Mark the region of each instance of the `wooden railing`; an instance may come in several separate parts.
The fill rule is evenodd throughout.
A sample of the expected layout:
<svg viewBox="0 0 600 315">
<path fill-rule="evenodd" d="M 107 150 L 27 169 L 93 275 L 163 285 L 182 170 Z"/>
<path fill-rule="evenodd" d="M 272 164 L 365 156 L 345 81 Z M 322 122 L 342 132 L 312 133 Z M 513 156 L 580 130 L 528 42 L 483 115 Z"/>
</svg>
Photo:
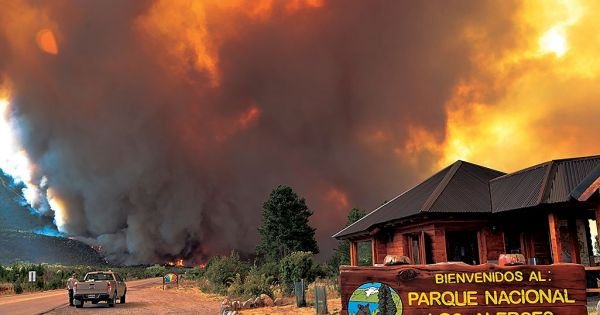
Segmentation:
<svg viewBox="0 0 600 315">
<path fill-rule="evenodd" d="M 587 277 L 588 273 L 595 273 L 600 274 L 600 266 L 585 266 L 586 275 Z M 588 293 L 600 293 L 600 288 L 596 287 L 594 288 L 587 288 L 586 291 Z"/>
</svg>

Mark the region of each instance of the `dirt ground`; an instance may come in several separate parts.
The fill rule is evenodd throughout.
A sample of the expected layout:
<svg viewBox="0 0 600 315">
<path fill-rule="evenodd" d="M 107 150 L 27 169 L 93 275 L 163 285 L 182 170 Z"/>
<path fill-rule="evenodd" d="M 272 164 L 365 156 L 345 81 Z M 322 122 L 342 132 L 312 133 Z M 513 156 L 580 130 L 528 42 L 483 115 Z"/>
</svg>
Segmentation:
<svg viewBox="0 0 600 315">
<path fill-rule="evenodd" d="M 293 315 L 311 315 L 315 314 L 315 308 L 312 304 L 306 307 L 299 308 L 295 306 L 294 300 L 290 298 L 291 299 L 284 299 L 286 305 L 278 307 L 267 307 L 245 310 L 240 312 L 241 315 L 268 315 L 272 314 Z M 341 309 L 341 301 L 340 297 L 335 299 L 329 299 L 327 303 L 328 309 L 329 314 L 339 314 Z"/>
<path fill-rule="evenodd" d="M 62 306 L 45 314 L 99 314 L 103 313 L 110 314 L 204 314 L 214 315 L 219 313 L 221 303 L 226 297 L 201 292 L 194 283 L 181 284 L 179 289 L 173 288 L 163 291 L 160 285 L 153 284 L 146 287 L 133 288 L 127 293 L 127 304 L 116 304 L 114 308 L 108 308 L 105 303 L 94 304 L 86 303 L 83 309 L 66 306 Z M 275 307 L 265 307 L 240 311 L 240 315 L 265 315 L 274 314 L 307 315 L 316 313 L 313 305 L 300 308 L 296 307 L 293 298 L 285 298 L 285 306 Z M 339 314 L 341 307 L 341 299 L 328 299 L 328 306 L 329 314 Z"/>
<path fill-rule="evenodd" d="M 127 302 L 124 304 L 116 304 L 114 308 L 108 308 L 105 302 L 94 305 L 90 303 L 86 303 L 83 308 L 78 308 L 66 306 L 62 306 L 45 314 L 99 314 L 103 313 L 110 314 L 190 314 L 211 315 L 218 314 L 220 309 L 220 304 L 223 298 L 217 295 L 205 294 L 193 285 L 182 285 L 179 289 L 175 288 L 171 288 L 163 291 L 161 285 L 154 284 L 147 287 L 132 288 L 127 294 Z"/>
</svg>

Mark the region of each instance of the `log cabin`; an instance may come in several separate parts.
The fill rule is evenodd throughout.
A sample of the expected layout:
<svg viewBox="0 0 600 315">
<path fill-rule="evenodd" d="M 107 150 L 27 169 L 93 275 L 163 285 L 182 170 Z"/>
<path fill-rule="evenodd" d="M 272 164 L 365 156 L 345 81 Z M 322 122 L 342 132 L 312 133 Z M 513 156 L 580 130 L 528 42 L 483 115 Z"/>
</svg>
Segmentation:
<svg viewBox="0 0 600 315">
<path fill-rule="evenodd" d="M 592 230 L 600 230 L 600 156 L 590 156 L 549 161 L 508 174 L 464 161 L 457 161 L 348 226 L 333 236 L 336 240 L 350 240 L 350 265 L 358 265 L 358 246 L 370 246 L 373 265 L 382 263 L 386 254 L 408 256 L 413 264 L 424 264 L 457 261 L 473 264 L 495 263 L 501 253 L 519 253 L 524 255 L 530 264 L 549 264 L 561 262 L 579 263 L 588 266 L 594 265 L 593 253 Z"/>
</svg>

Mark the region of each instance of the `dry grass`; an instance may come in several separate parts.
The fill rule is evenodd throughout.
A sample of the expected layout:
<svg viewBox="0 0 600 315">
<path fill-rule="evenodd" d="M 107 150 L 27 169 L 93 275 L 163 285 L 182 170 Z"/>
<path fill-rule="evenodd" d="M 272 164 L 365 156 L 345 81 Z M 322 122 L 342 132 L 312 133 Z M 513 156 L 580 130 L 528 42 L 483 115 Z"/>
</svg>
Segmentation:
<svg viewBox="0 0 600 315">
<path fill-rule="evenodd" d="M 7 295 L 14 295 L 13 285 L 9 283 L 0 283 L 0 296 Z"/>
<path fill-rule="evenodd" d="M 285 297 L 283 298 L 285 305 L 278 307 L 266 307 L 244 310 L 239 313 L 242 315 L 259 315 L 278 314 L 301 315 L 310 315 L 315 314 L 315 287 L 318 285 L 322 285 L 326 286 L 328 310 L 329 314 L 339 314 L 341 310 L 341 300 L 335 283 L 325 280 L 317 280 L 317 281 L 309 285 L 306 292 L 306 299 L 308 306 L 300 308 L 296 307 L 294 297 Z"/>
<path fill-rule="evenodd" d="M 284 305 L 277 307 L 264 307 L 244 310 L 240 311 L 240 315 L 261 315 L 278 314 L 301 315 L 310 315 L 315 314 L 315 308 L 314 304 L 315 300 L 315 285 L 325 285 L 326 287 L 328 302 L 327 302 L 329 314 L 339 314 L 341 310 L 341 300 L 335 284 L 327 281 L 319 281 L 309 285 L 306 292 L 306 299 L 308 306 L 299 308 L 295 306 L 295 297 L 283 297 Z M 184 293 L 198 296 L 199 300 L 206 301 L 222 302 L 226 297 L 221 295 L 204 293 L 198 287 L 199 281 L 182 281 L 178 289 L 172 287 L 167 290 L 175 290 L 179 293 Z M 275 297 L 282 297 L 281 292 L 279 287 L 274 288 Z M 161 285 L 154 289 L 162 290 Z M 236 300 L 230 297 L 229 300 Z"/>
<path fill-rule="evenodd" d="M 198 288 L 197 282 L 187 280 L 183 280 L 179 283 L 179 287 L 173 286 L 173 285 L 165 287 L 165 291 L 194 295 L 198 296 L 202 301 L 221 302 L 225 299 L 225 297 L 217 294 L 206 293 L 202 291 Z M 153 289 L 162 291 L 162 285 L 153 287 Z"/>
<path fill-rule="evenodd" d="M 295 315 L 311 315 L 315 314 L 315 310 L 314 306 L 310 306 L 299 308 L 295 306 L 295 300 L 292 298 L 284 298 L 286 305 L 278 307 L 265 307 L 247 310 L 243 310 L 239 313 L 242 315 L 268 315 L 272 314 Z M 328 308 L 329 314 L 339 314 L 341 309 L 341 298 L 335 298 L 333 299 L 328 299 Z"/>
</svg>

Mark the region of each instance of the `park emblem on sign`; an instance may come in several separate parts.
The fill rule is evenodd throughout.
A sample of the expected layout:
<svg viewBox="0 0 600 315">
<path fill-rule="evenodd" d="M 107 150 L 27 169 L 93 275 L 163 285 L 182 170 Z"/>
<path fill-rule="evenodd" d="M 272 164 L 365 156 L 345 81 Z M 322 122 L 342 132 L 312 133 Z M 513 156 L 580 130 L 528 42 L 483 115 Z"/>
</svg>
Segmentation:
<svg viewBox="0 0 600 315">
<path fill-rule="evenodd" d="M 396 291 L 389 286 L 378 282 L 370 282 L 362 285 L 357 289 L 354 292 L 350 298 L 348 306 L 348 310 L 350 314 L 402 314 L 402 303 L 400 298 Z"/>
</svg>

